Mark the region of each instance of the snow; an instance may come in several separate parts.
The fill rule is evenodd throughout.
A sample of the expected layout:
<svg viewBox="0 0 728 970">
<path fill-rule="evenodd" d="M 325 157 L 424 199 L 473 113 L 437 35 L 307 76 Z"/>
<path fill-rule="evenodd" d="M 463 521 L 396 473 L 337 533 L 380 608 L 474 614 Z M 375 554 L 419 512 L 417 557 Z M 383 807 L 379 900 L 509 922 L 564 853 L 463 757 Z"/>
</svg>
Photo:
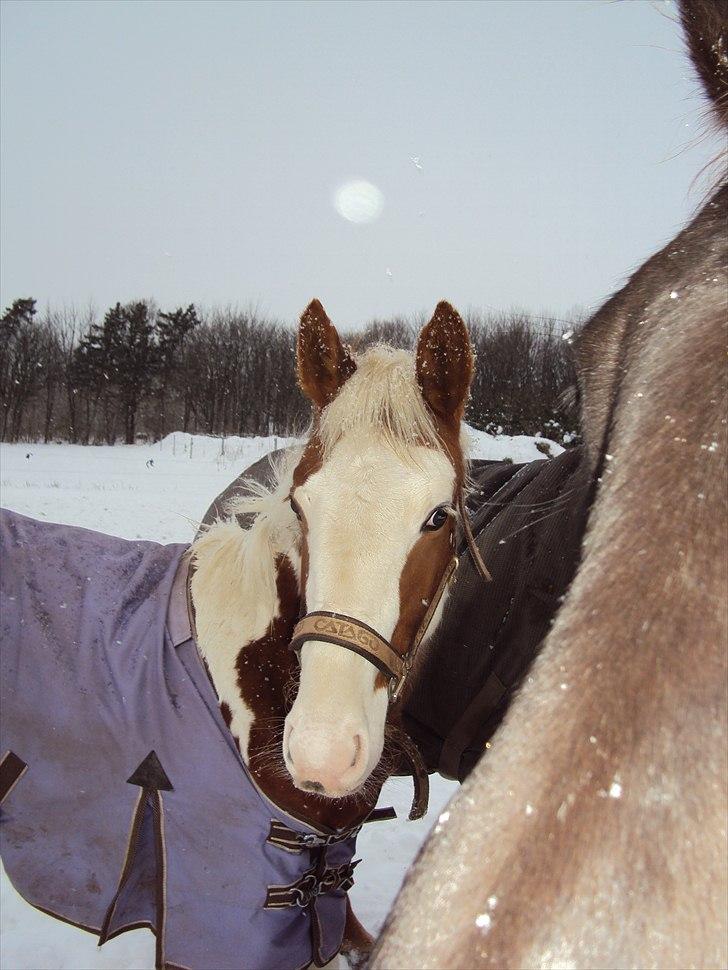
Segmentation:
<svg viewBox="0 0 728 970">
<path fill-rule="evenodd" d="M 536 437 L 521 435 L 514 436 L 502 435 L 491 435 L 483 431 L 467 428 L 470 443 L 469 452 L 471 458 L 495 460 L 511 459 L 515 463 L 519 463 L 542 459 L 547 456 L 537 447 L 537 441 L 541 448 L 548 446 L 550 456 L 555 457 L 563 451 L 563 447 L 554 441 L 540 435 Z"/>
<path fill-rule="evenodd" d="M 131 539 L 144 538 L 165 542 L 191 541 L 201 517 L 216 496 L 245 468 L 274 448 L 292 443 L 294 439 L 267 437 L 222 439 L 174 433 L 158 443 L 129 446 L 85 446 L 64 444 L 0 444 L 0 499 L 3 505 L 33 517 L 85 527 Z M 131 931 L 97 949 L 96 937 L 42 914 L 23 902 L 3 872 L 0 881 L 0 948 L 3 970 L 45 970 L 145 970 L 154 966 L 154 938 L 148 930 Z M 386 783 L 379 805 L 394 805 L 399 819 L 366 825 L 358 840 L 358 855 L 363 859 L 351 897 L 356 914 L 371 932 L 378 932 L 405 873 L 436 820 L 446 821 L 445 806 L 458 786 L 435 775 L 431 779 L 430 810 L 425 818 L 414 823 L 406 820 L 412 793 L 410 779 L 395 778 Z M 494 458 L 510 457 L 515 463 L 545 457 L 535 448 L 535 438 L 494 436 L 473 431 L 473 457 Z M 551 441 L 554 456 L 563 449 Z"/>
<path fill-rule="evenodd" d="M 476 917 L 475 922 L 476 927 L 482 929 L 486 934 L 491 927 L 492 921 L 492 917 L 487 913 L 481 913 Z"/>
</svg>

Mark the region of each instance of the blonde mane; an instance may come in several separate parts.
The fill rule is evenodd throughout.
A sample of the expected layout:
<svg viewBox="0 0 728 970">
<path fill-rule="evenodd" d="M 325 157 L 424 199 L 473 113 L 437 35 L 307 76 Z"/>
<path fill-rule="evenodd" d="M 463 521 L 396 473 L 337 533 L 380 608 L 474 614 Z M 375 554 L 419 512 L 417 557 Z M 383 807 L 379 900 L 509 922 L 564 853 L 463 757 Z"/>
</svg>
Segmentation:
<svg viewBox="0 0 728 970">
<path fill-rule="evenodd" d="M 199 637 L 205 644 L 218 643 L 225 633 L 222 628 L 231 622 L 235 627 L 235 639 L 239 640 L 241 629 L 254 640 L 263 635 L 279 610 L 276 580 L 276 562 L 279 556 L 288 556 L 295 569 L 299 569 L 298 546 L 300 526 L 286 499 L 291 489 L 293 472 L 301 456 L 301 448 L 291 448 L 276 462 L 272 462 L 272 483 L 269 487 L 250 479 L 243 480 L 240 491 L 229 503 L 224 514 L 201 533 L 191 547 L 191 557 L 197 568 L 193 578 L 193 594 L 197 586 L 198 629 L 202 635 L 204 625 L 208 634 Z M 237 519 L 244 514 L 253 517 L 250 525 L 245 529 Z"/>
<path fill-rule="evenodd" d="M 378 436 L 401 457 L 407 458 L 416 446 L 421 445 L 442 452 L 446 450 L 424 401 L 416 378 L 414 356 L 411 352 L 395 349 L 385 345 L 375 345 L 356 358 L 356 370 L 346 382 L 332 402 L 322 411 L 318 431 L 325 457 L 340 439 L 351 434 Z"/>
</svg>

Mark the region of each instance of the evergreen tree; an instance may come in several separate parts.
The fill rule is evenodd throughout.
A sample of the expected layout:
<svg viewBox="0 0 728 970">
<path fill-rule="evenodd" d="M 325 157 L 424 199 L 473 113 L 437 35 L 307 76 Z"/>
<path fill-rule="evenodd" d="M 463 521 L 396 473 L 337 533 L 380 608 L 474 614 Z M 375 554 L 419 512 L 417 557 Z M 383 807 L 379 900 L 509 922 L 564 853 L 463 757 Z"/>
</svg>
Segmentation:
<svg viewBox="0 0 728 970">
<path fill-rule="evenodd" d="M 38 385 L 39 369 L 41 365 L 38 329 L 34 319 L 36 314 L 36 300 L 32 298 L 22 298 L 14 301 L 0 319 L 0 407 L 2 411 L 2 438 L 14 440 L 19 436 L 25 406 L 31 399 Z"/>
<path fill-rule="evenodd" d="M 141 301 L 123 305 L 118 303 L 107 312 L 102 323 L 92 325 L 79 343 L 74 362 L 74 378 L 78 385 L 85 388 L 90 401 L 101 399 L 104 410 L 104 433 L 108 444 L 115 439 L 115 418 L 119 409 L 123 418 L 125 443 L 134 444 L 138 410 L 142 401 L 151 391 L 160 366 L 160 351 L 156 337 L 155 322 L 149 305 Z"/>
<path fill-rule="evenodd" d="M 167 430 L 167 403 L 171 396 L 182 398 L 184 411 L 184 429 L 186 430 L 191 407 L 191 390 L 188 383 L 184 378 L 184 370 L 182 366 L 182 350 L 188 336 L 201 322 L 193 303 L 185 308 L 180 307 L 169 313 L 160 312 L 157 316 L 156 329 L 159 354 L 159 364 L 157 378 L 157 437 L 162 438 Z"/>
</svg>

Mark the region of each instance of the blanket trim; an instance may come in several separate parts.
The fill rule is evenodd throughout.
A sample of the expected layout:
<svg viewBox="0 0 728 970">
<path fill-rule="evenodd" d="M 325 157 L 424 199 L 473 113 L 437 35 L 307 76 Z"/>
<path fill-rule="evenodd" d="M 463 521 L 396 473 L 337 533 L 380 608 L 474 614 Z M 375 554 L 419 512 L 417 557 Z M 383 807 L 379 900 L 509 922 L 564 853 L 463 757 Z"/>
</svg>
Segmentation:
<svg viewBox="0 0 728 970">
<path fill-rule="evenodd" d="M 7 750 L 0 761 L 0 805 L 3 802 L 23 776 L 28 769 L 28 764 L 21 758 L 11 750 Z"/>
<path fill-rule="evenodd" d="M 108 932 L 121 895 L 134 868 L 146 809 L 149 804 L 152 814 L 156 862 L 155 873 L 155 894 L 156 898 L 155 963 L 156 970 L 163 970 L 166 966 L 164 958 L 164 936 L 166 913 L 166 847 L 164 837 L 163 803 L 161 792 L 151 788 L 141 788 L 135 804 L 124 861 L 116 891 L 108 908 L 99 933 L 99 947 L 120 932 Z"/>
</svg>

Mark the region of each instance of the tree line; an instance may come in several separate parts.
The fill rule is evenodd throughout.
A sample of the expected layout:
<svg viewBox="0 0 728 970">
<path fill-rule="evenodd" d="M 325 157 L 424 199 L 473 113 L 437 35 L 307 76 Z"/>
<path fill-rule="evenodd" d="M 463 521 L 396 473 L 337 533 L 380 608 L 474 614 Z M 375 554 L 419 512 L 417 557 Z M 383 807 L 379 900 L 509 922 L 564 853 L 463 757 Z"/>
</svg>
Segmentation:
<svg viewBox="0 0 728 970">
<path fill-rule="evenodd" d="M 164 311 L 148 300 L 114 305 L 101 318 L 92 310 L 61 309 L 39 312 L 34 298 L 16 299 L 0 318 L 0 441 L 58 440 L 87 444 L 157 440 L 174 429 L 215 435 L 298 434 L 305 428 L 310 411 L 297 386 L 295 376 L 295 330 L 287 324 L 266 318 L 252 309 L 217 308 L 204 312 L 192 305 Z M 475 428 L 507 434 L 542 434 L 558 439 L 577 431 L 572 389 L 575 379 L 569 339 L 564 339 L 565 322 L 515 311 L 470 314 L 467 321 L 478 358 L 467 419 Z M 363 330 L 341 335 L 356 350 L 379 341 L 410 348 L 424 320 L 413 318 L 371 321 Z"/>
</svg>

